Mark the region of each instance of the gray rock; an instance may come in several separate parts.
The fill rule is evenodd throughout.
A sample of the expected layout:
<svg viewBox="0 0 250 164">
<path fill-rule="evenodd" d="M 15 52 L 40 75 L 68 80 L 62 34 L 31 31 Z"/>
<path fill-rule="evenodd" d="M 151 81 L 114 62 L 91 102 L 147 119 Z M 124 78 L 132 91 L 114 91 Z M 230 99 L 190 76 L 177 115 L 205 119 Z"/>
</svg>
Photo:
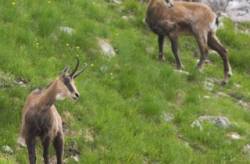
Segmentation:
<svg viewBox="0 0 250 164">
<path fill-rule="evenodd" d="M 196 120 L 192 122 L 191 127 L 194 127 L 192 128 L 196 127 L 200 129 L 201 130 L 203 130 L 203 126 L 202 125 L 203 122 L 208 122 L 217 126 L 217 127 L 224 128 L 228 128 L 232 125 L 228 118 L 223 116 L 210 116 L 204 115 L 206 116 L 201 116 Z"/>
<path fill-rule="evenodd" d="M 204 82 L 204 89 L 205 89 L 209 91 L 213 91 L 214 87 L 214 81 L 210 79 L 206 79 Z"/>
<path fill-rule="evenodd" d="M 250 159 L 250 144 L 248 144 L 244 146 L 242 150 L 243 154 L 247 156 L 248 159 Z"/>
<path fill-rule="evenodd" d="M 231 1 L 230 1 L 226 9 L 226 12 L 233 21 L 238 22 L 250 21 L 250 1 L 248 0 L 233 0 Z"/>
<path fill-rule="evenodd" d="M 122 2 L 121 0 L 112 0 L 112 2 L 119 5 L 123 3 Z"/>
<path fill-rule="evenodd" d="M 172 121 L 174 118 L 173 114 L 169 113 L 163 113 L 163 117 L 164 121 L 168 123 Z"/>
<path fill-rule="evenodd" d="M 227 134 L 228 137 L 233 140 L 237 140 L 241 139 L 241 138 L 240 134 L 239 134 L 235 132 L 231 132 Z"/>
<path fill-rule="evenodd" d="M 59 29 L 60 31 L 65 33 L 69 35 L 73 35 L 75 32 L 76 31 L 72 28 L 67 26 L 60 26 Z"/>
<path fill-rule="evenodd" d="M 6 145 L 2 146 L 2 151 L 7 154 L 13 154 L 14 152 L 10 146 Z"/>
<path fill-rule="evenodd" d="M 98 41 L 98 43 L 102 51 L 103 55 L 107 56 L 108 57 L 114 57 L 116 54 L 114 49 L 110 43 L 106 40 L 102 39 L 99 38 Z"/>
<path fill-rule="evenodd" d="M 243 22 L 250 21 L 250 2 L 249 0 L 181 0 L 183 1 L 189 1 L 200 2 L 209 5 L 216 13 L 224 13 L 230 17 L 234 22 Z M 223 15 L 225 14 L 221 14 Z"/>
</svg>

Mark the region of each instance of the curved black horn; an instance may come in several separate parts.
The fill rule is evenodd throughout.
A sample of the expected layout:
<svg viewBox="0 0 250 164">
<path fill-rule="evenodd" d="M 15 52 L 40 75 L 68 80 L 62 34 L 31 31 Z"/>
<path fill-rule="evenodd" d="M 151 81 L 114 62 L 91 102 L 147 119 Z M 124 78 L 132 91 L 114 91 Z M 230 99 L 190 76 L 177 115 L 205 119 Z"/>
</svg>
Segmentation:
<svg viewBox="0 0 250 164">
<path fill-rule="evenodd" d="M 76 67 L 75 68 L 70 75 L 72 77 L 73 77 L 77 70 L 79 66 L 79 58 L 77 56 L 76 59 L 77 60 Z"/>
<path fill-rule="evenodd" d="M 86 70 L 87 66 L 86 67 L 81 69 L 80 71 L 76 72 L 73 76 L 74 79 L 80 75 L 80 74 Z"/>
</svg>

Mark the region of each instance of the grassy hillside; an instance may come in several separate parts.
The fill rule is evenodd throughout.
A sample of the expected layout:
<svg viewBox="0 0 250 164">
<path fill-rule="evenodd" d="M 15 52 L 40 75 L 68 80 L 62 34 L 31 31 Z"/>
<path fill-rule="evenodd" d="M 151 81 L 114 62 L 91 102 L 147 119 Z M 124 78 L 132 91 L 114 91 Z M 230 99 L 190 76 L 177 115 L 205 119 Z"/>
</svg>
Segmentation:
<svg viewBox="0 0 250 164">
<path fill-rule="evenodd" d="M 234 75 L 229 84 L 223 88 L 218 82 L 223 76 L 223 68 L 221 60 L 215 53 L 211 52 L 210 56 L 211 64 L 206 65 L 202 74 L 195 69 L 196 58 L 192 55 L 197 46 L 192 38 L 187 37 L 181 38 L 181 54 L 185 69 L 190 75 L 183 74 L 175 71 L 173 55 L 170 50 L 168 41 L 165 49 L 167 61 L 163 63 L 157 61 L 157 49 L 156 36 L 150 32 L 143 22 L 146 5 L 138 0 L 124 0 L 120 5 L 110 0 L 63 0 L 59 1 L 29 0 L 10 1 L 0 0 L 0 124 L 0 163 L 15 163 L 26 164 L 28 159 L 26 149 L 18 147 L 16 143 L 21 121 L 21 112 L 26 96 L 35 88 L 44 87 L 56 77 L 65 65 L 74 65 L 74 57 L 79 56 L 82 64 L 86 63 L 91 67 L 75 81 L 82 96 L 78 102 L 73 102 L 69 100 L 57 103 L 57 107 L 66 124 L 65 159 L 68 163 L 77 163 L 72 157 L 79 155 L 79 163 L 160 163 L 191 164 L 250 163 L 249 154 L 243 151 L 243 147 L 250 143 L 250 69 L 249 65 L 250 57 L 250 36 L 240 31 L 250 29 L 249 24 L 240 25 L 240 30 L 235 30 L 234 26 L 230 20 L 224 20 L 224 27 L 218 31 L 218 36 L 228 49 Z M 223 116 L 228 118 L 232 124 L 229 128 L 221 128 L 209 123 L 203 123 L 203 130 L 191 126 L 192 122 L 202 115 Z M 98 38 L 106 39 L 112 44 L 117 54 L 114 58 L 109 58 L 103 55 L 98 44 Z M 59 30 L 64 26 L 74 28 L 72 35 Z M 237 133 L 242 137 L 238 140 L 234 140 L 227 136 L 232 132 Z M 37 150 L 39 163 L 43 163 L 40 144 Z M 2 147 L 6 145 L 10 146 L 14 153 L 6 153 Z M 53 148 L 50 156 L 54 155 Z"/>
</svg>

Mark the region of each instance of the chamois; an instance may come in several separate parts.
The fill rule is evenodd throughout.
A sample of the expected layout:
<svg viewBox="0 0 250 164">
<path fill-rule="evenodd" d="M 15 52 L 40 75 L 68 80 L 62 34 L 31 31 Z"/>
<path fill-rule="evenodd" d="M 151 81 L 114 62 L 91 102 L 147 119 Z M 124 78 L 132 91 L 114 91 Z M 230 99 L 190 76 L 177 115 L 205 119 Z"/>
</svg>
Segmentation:
<svg viewBox="0 0 250 164">
<path fill-rule="evenodd" d="M 36 164 L 36 155 L 35 151 L 36 139 L 38 137 L 40 138 L 43 148 L 43 153 L 44 163 L 47 164 L 49 163 L 49 156 L 48 152 L 50 143 L 53 142 L 56 154 L 57 160 L 57 164 L 61 164 L 63 161 L 63 148 L 64 150 L 63 141 L 63 133 L 62 120 L 54 104 L 55 104 L 56 100 L 62 100 L 67 97 L 76 100 L 78 99 L 80 95 L 74 83 L 75 78 L 81 74 L 84 70 L 84 69 L 77 71 L 79 66 L 79 61 L 78 57 L 75 69 L 70 73 L 67 66 L 63 71 L 47 88 L 39 90 L 38 89 L 31 92 L 27 98 L 22 113 L 22 120 L 21 131 L 19 139 L 19 143 L 23 145 L 27 145 L 29 160 L 30 164 Z"/>
<path fill-rule="evenodd" d="M 232 74 L 231 68 L 227 54 L 227 50 L 223 46 L 218 40 L 216 36 L 216 31 L 218 24 L 218 20 L 216 15 L 207 5 L 199 3 L 193 2 L 183 2 L 168 0 L 149 0 L 146 16 L 146 21 L 151 30 L 158 35 L 159 55 L 159 60 L 164 60 L 163 50 L 164 38 L 166 36 L 170 39 L 171 45 L 172 50 L 176 60 L 177 69 L 182 69 L 182 64 L 179 57 L 178 46 L 178 36 L 183 33 L 190 34 L 194 36 L 198 44 L 200 51 L 201 56 L 199 61 L 197 65 L 198 69 L 201 69 L 208 55 L 208 47 L 216 51 L 221 57 L 223 61 L 224 67 L 224 77 L 223 84 L 226 84 Z"/>
</svg>

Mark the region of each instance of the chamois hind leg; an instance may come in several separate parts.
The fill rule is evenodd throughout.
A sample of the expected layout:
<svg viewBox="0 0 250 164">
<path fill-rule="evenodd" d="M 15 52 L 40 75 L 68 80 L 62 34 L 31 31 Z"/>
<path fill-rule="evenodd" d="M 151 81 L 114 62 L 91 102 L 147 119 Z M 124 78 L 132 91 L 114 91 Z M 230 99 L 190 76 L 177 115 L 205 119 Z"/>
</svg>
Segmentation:
<svg viewBox="0 0 250 164">
<path fill-rule="evenodd" d="M 163 53 L 164 41 L 164 35 L 159 34 L 158 37 L 159 52 L 159 60 L 161 61 L 165 61 L 165 58 Z"/>
<path fill-rule="evenodd" d="M 57 164 L 62 164 L 63 160 L 63 148 L 64 150 L 63 141 L 63 134 L 59 132 L 55 138 L 53 142 L 56 153 L 57 160 Z"/>
<path fill-rule="evenodd" d="M 45 164 L 49 164 L 49 150 L 50 138 L 49 137 L 45 137 L 42 141 L 43 149 L 43 154 L 44 162 Z"/>
<path fill-rule="evenodd" d="M 171 48 L 173 53 L 175 57 L 176 62 L 176 66 L 178 70 L 182 69 L 183 67 L 179 57 L 178 44 L 178 36 L 174 35 L 173 37 L 173 35 L 169 35 L 169 38 L 171 42 Z"/>
<path fill-rule="evenodd" d="M 196 40 L 198 44 L 200 52 L 200 59 L 197 65 L 197 67 L 200 71 L 202 69 L 205 62 L 208 56 L 208 49 L 207 40 L 207 36 L 203 34 L 197 34 L 196 36 Z"/>
<path fill-rule="evenodd" d="M 35 144 L 35 138 L 30 136 L 28 137 L 26 137 L 25 140 L 27 146 L 29 159 L 30 164 L 34 164 L 36 163 L 36 159 Z"/>
<path fill-rule="evenodd" d="M 230 77 L 232 76 L 232 72 L 231 68 L 227 54 L 227 51 L 218 40 L 215 35 L 211 32 L 208 35 L 208 43 L 209 47 L 217 52 L 221 57 L 223 61 L 224 67 L 224 77 L 223 84 L 226 84 L 228 82 L 229 78 Z"/>
</svg>

